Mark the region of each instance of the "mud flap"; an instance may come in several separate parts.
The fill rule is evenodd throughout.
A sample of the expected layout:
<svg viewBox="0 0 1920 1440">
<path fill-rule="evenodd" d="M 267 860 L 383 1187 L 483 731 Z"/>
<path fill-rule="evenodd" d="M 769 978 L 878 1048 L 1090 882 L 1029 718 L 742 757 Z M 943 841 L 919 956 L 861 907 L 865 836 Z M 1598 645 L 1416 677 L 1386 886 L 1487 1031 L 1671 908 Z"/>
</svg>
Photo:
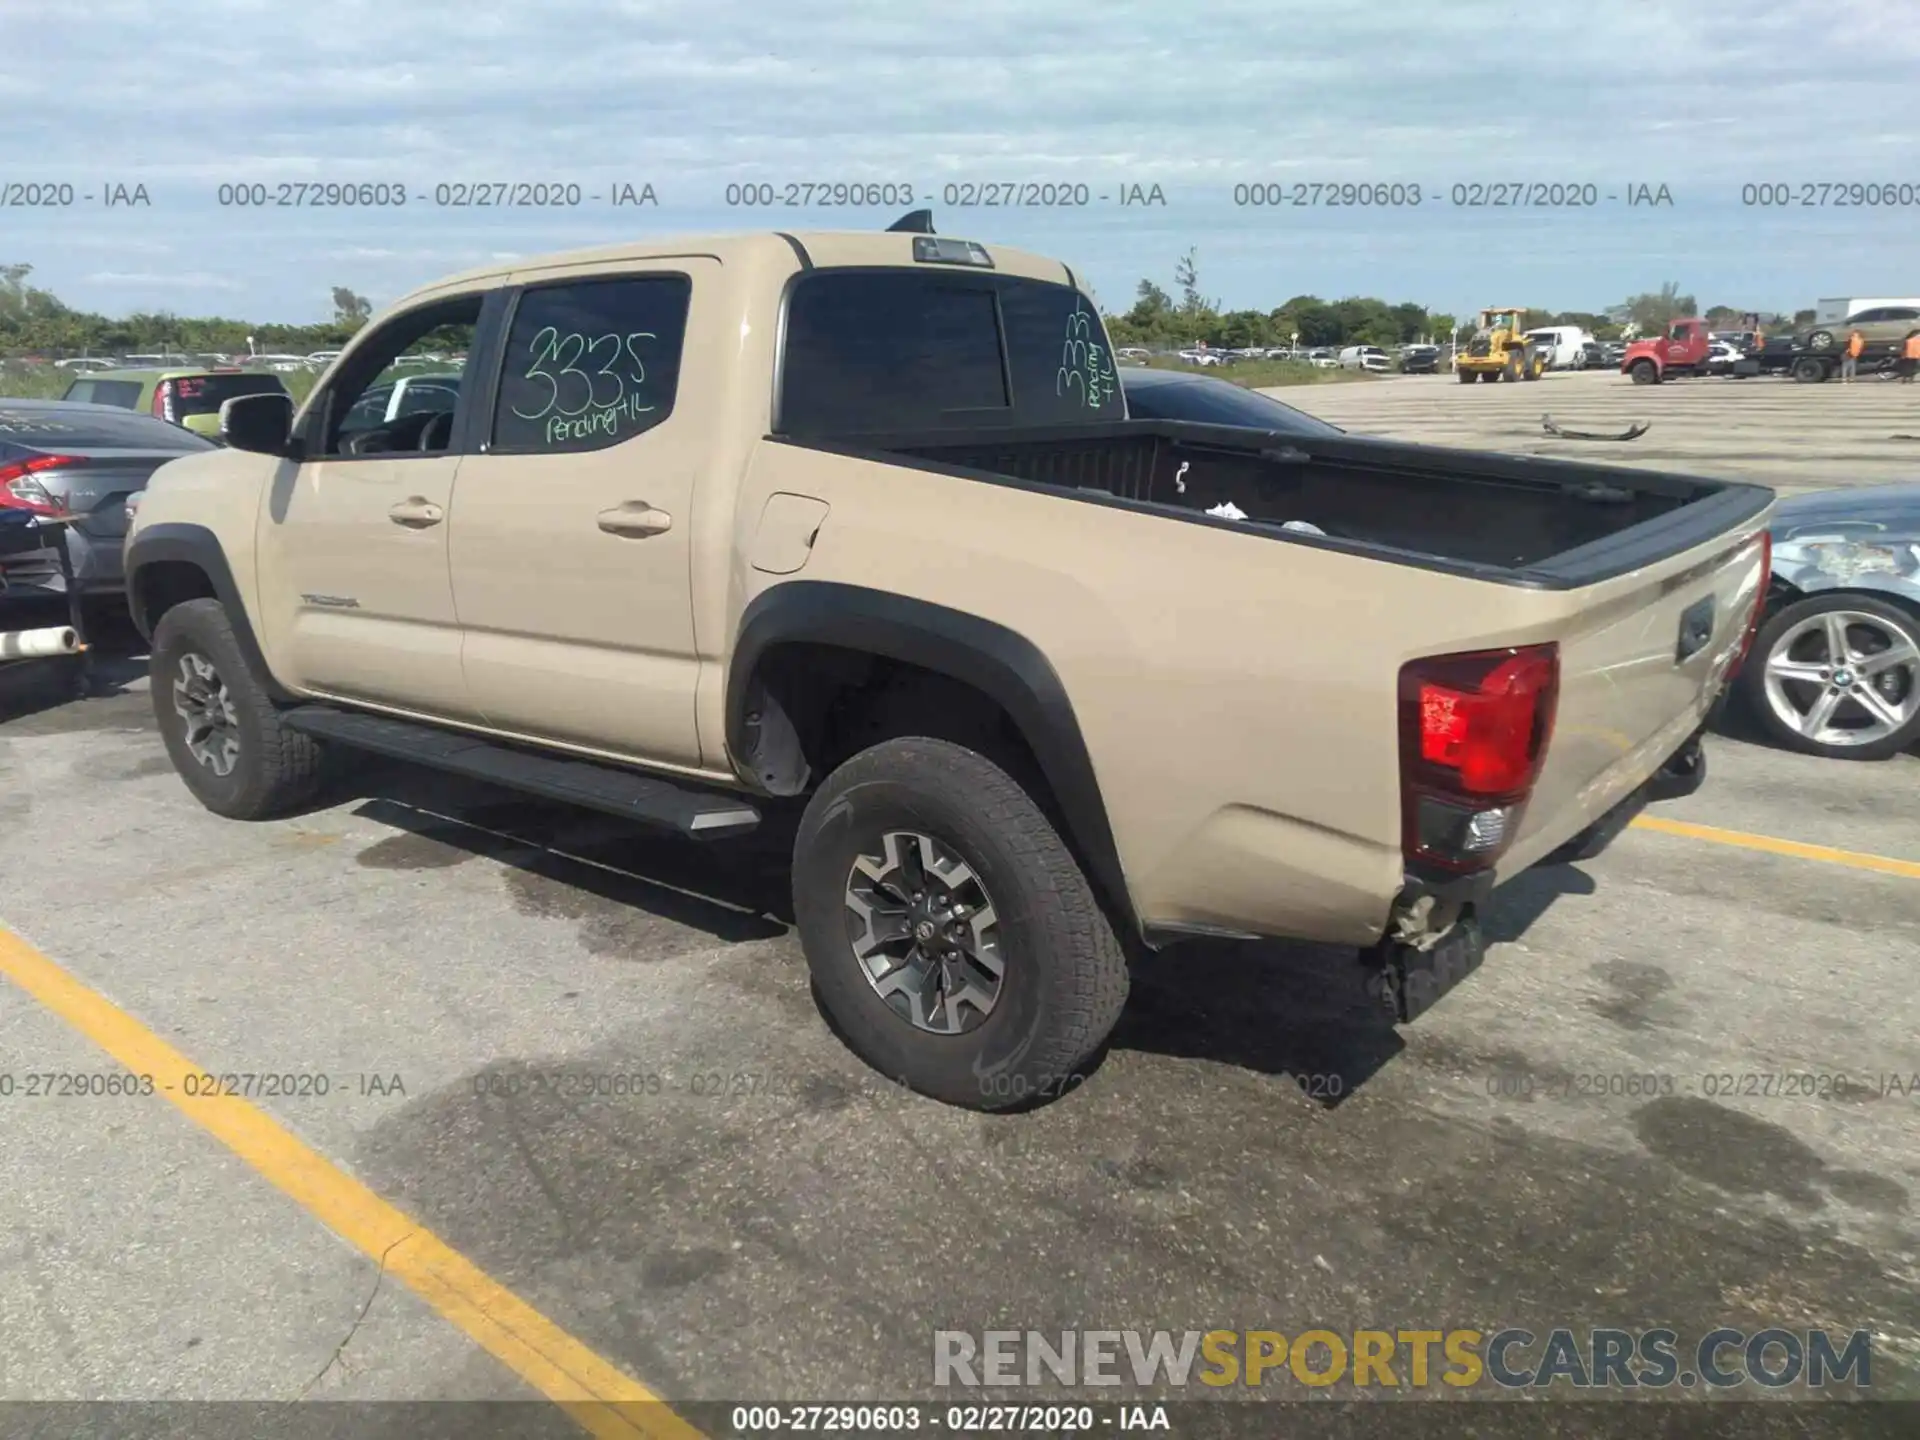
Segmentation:
<svg viewBox="0 0 1920 1440">
<path fill-rule="evenodd" d="M 1387 941 L 1363 953 L 1373 970 L 1366 985 L 1371 996 L 1394 1016 L 1397 1023 L 1409 1023 L 1431 1009 L 1445 995 L 1481 965 L 1485 955 L 1485 941 L 1477 918 L 1468 912 L 1427 948 Z"/>
</svg>

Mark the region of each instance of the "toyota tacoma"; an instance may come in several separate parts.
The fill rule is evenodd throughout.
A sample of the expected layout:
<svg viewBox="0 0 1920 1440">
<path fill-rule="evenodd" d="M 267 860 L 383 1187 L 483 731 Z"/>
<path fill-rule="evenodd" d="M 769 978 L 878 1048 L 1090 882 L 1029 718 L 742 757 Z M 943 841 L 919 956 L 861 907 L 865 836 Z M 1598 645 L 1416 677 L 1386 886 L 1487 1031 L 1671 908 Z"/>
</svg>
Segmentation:
<svg viewBox="0 0 1920 1440">
<path fill-rule="evenodd" d="M 189 791 L 218 815 L 262 819 L 314 801 L 330 754 L 383 753 L 725 844 L 781 812 L 793 823 L 792 886 L 799 940 L 825 1006 L 849 1044 L 883 1074 L 947 1102 L 989 1110 L 1044 1099 L 1076 1082 L 1121 1015 L 1132 957 L 1186 935 L 1292 937 L 1360 948 L 1380 1002 L 1408 1021 L 1478 962 L 1490 889 L 1531 864 L 1595 854 L 1642 804 L 1700 784 L 1702 723 L 1743 654 L 1767 580 L 1769 489 L 1709 479 L 1322 433 L 1130 417 L 1099 312 L 1075 270 L 1055 259 L 936 234 L 922 212 L 883 232 L 688 237 L 505 261 L 408 295 L 358 334 L 297 412 L 286 396 L 239 397 L 223 406 L 223 449 L 168 463 L 149 484 L 126 548 L 131 607 L 151 643 L 152 695 L 167 748 Z M 426 345 L 467 351 L 463 382 L 434 407 L 368 424 L 360 398 Z"/>
</svg>

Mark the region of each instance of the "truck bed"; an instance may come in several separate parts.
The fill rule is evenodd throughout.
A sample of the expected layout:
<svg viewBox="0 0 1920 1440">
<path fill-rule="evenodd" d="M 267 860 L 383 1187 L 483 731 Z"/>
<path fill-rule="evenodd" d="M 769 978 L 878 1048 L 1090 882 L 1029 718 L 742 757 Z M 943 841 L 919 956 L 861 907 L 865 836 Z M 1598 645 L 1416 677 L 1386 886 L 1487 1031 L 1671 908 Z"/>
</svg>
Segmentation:
<svg viewBox="0 0 1920 1440">
<path fill-rule="evenodd" d="M 1298 435 L 1178 422 L 1131 420 L 1071 428 L 848 436 L 825 446 L 983 480 L 1057 489 L 1087 500 L 1161 512 L 1198 523 L 1256 530 L 1287 540 L 1349 550 L 1508 583 L 1562 589 L 1595 583 L 1704 543 L 1764 509 L 1773 493 L 1765 487 L 1625 467 L 1468 451 L 1363 437 Z M 1208 516 L 1206 511 L 1228 502 L 1238 507 L 1246 520 Z M 1325 536 L 1281 528 L 1289 520 L 1315 525 Z"/>
</svg>

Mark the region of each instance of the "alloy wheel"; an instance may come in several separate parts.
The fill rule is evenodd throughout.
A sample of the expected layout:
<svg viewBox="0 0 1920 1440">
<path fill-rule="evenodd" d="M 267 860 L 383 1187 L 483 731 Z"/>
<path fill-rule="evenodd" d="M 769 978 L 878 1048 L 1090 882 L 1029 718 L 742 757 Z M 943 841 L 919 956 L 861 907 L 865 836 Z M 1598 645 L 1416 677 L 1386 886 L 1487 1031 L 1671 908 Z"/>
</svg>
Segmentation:
<svg viewBox="0 0 1920 1440">
<path fill-rule="evenodd" d="M 856 962 L 876 994 L 901 1018 L 924 1032 L 945 1035 L 962 1035 L 983 1023 L 1001 998 L 1004 968 L 995 907 L 973 867 L 951 847 L 930 836 L 908 830 L 884 833 L 878 852 L 855 857 L 845 888 L 846 929 Z"/>
<path fill-rule="evenodd" d="M 1920 650 L 1913 638 L 1883 617 L 1859 611 L 1835 610 L 1809 617 L 1781 635 L 1764 661 L 1764 685 L 1768 703 L 1781 722 L 1814 743 L 1843 747 L 1869 744 L 1892 734 L 1920 714 Z"/>
<path fill-rule="evenodd" d="M 190 652 L 181 657 L 172 689 L 174 710 L 184 722 L 183 741 L 195 760 L 223 779 L 232 773 L 239 759 L 241 747 L 238 716 L 229 689 L 212 664 L 201 654 Z"/>
</svg>

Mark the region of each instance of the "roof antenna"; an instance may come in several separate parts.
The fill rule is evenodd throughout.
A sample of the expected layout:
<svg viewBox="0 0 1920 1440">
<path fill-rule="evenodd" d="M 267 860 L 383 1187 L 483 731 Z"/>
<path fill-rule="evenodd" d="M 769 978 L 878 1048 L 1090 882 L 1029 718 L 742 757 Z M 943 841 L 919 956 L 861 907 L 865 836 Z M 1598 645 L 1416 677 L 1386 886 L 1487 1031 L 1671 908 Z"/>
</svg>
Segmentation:
<svg viewBox="0 0 1920 1440">
<path fill-rule="evenodd" d="M 932 221 L 932 211 L 928 209 L 920 209 L 908 213 L 886 228 L 889 233 L 900 232 L 931 235 L 935 233 Z"/>
</svg>

